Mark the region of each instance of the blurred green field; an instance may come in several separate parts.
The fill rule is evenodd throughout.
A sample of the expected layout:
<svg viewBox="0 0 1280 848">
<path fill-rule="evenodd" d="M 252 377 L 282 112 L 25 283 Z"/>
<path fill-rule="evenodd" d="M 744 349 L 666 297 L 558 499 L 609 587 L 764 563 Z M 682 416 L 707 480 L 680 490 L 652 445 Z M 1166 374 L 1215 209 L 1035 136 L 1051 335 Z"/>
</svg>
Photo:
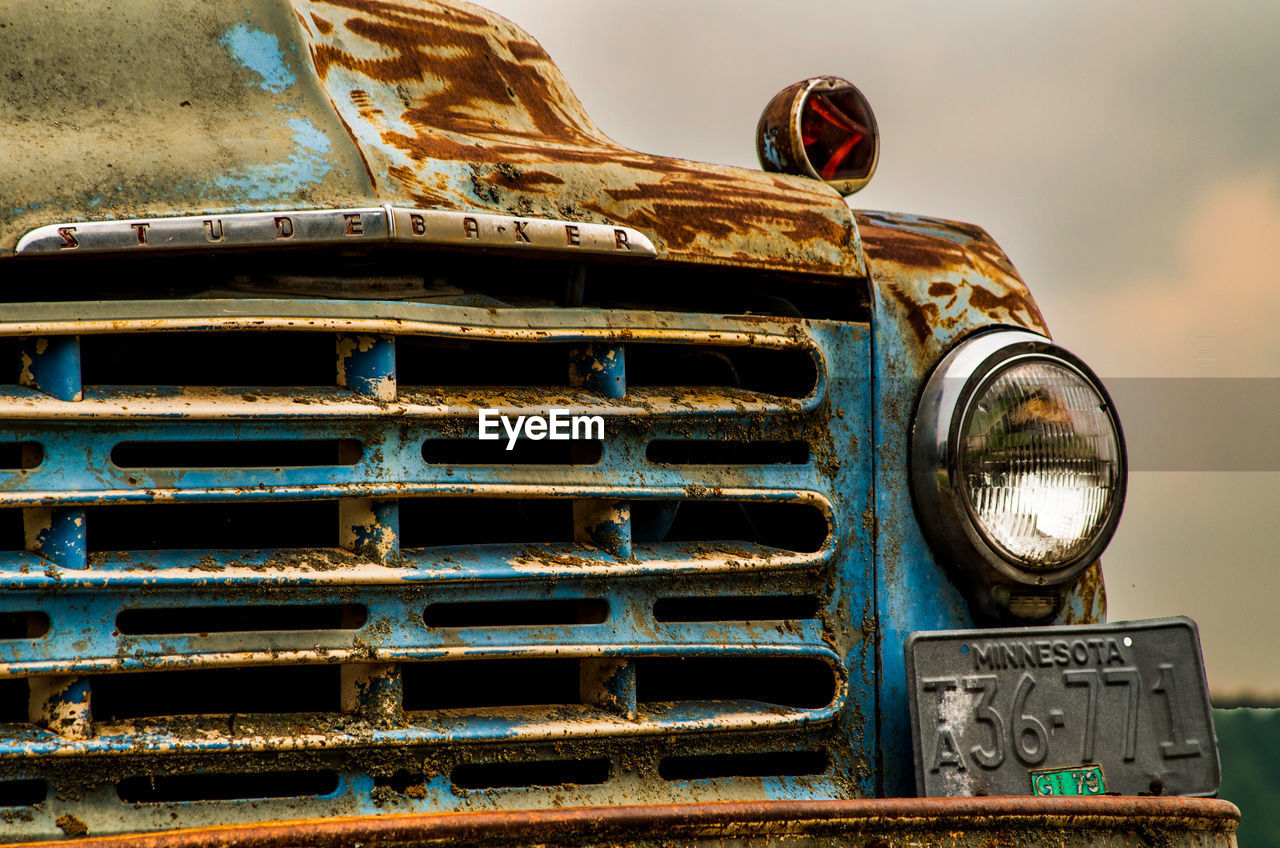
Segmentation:
<svg viewBox="0 0 1280 848">
<path fill-rule="evenodd" d="M 1280 709 L 1237 708 L 1233 709 L 1215 709 L 1214 716 L 1222 766 L 1222 783 L 1219 797 L 1232 801 L 1241 809 L 1242 819 L 1237 839 L 1242 848 L 1263 848 L 1280 845 Z"/>
</svg>

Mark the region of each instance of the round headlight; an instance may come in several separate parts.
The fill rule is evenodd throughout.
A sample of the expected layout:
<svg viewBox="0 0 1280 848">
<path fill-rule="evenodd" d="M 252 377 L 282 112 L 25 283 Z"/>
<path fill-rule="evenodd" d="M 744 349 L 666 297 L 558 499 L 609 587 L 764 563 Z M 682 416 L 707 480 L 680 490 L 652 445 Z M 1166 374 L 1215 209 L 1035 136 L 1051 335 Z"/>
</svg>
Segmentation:
<svg viewBox="0 0 1280 848">
<path fill-rule="evenodd" d="M 980 586 L 1009 585 L 1054 586 L 1070 582 L 1095 561 L 1112 536 L 1123 505 L 1126 477 L 1124 442 L 1116 411 L 1099 380 L 1080 360 L 1043 337 L 1018 330 L 982 334 L 960 344 L 944 358 L 926 384 L 912 433 L 913 488 L 921 523 L 941 558 Z"/>
</svg>

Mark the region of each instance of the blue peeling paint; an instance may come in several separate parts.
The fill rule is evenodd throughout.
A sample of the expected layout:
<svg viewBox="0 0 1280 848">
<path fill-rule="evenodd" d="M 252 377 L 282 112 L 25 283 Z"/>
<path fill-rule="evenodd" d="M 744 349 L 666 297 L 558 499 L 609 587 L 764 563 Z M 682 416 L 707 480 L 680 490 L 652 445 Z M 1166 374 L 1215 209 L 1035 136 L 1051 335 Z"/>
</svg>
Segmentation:
<svg viewBox="0 0 1280 848">
<path fill-rule="evenodd" d="M 776 138 L 774 133 L 767 133 L 763 138 L 764 145 L 763 158 L 769 164 L 777 168 L 783 168 L 784 163 L 776 145 Z"/>
<path fill-rule="evenodd" d="M 285 160 L 274 163 L 244 167 L 217 178 L 214 182 L 219 188 L 242 192 L 245 200 L 256 201 L 273 199 L 299 191 L 309 185 L 320 183 L 333 168 L 326 156 L 330 151 L 331 144 L 327 136 L 305 118 L 290 118 L 287 125 L 293 132 L 293 150 Z"/>
<path fill-rule="evenodd" d="M 258 84 L 262 89 L 274 93 L 280 93 L 297 82 L 297 77 L 288 67 L 276 36 L 259 30 L 254 30 L 239 22 L 226 33 L 220 41 L 227 47 L 238 62 L 261 76 L 264 80 Z"/>
<path fill-rule="evenodd" d="M 292 118 L 287 123 L 294 133 L 294 143 L 301 146 L 320 153 L 328 153 L 331 147 L 329 138 L 308 120 L 304 118 Z"/>
</svg>

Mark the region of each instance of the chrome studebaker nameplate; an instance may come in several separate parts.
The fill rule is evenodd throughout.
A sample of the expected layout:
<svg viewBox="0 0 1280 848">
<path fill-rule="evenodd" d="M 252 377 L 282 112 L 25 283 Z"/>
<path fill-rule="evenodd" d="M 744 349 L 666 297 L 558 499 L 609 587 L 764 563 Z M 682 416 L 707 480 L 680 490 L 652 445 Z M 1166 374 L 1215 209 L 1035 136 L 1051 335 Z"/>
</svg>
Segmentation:
<svg viewBox="0 0 1280 848">
<path fill-rule="evenodd" d="M 17 244 L 16 254 L 65 254 L 198 250 L 297 245 L 316 246 L 391 243 L 399 245 L 434 245 L 646 257 L 656 256 L 654 244 L 638 230 L 613 225 L 386 206 L 358 208 L 261 212 L 60 223 L 43 226 L 26 233 Z"/>
</svg>

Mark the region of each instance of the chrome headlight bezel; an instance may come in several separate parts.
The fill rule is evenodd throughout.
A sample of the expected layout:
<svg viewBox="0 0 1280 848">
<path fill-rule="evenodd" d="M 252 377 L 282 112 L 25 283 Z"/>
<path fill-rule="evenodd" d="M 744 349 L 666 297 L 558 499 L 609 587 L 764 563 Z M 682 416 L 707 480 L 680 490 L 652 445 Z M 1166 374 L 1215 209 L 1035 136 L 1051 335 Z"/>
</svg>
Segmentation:
<svg viewBox="0 0 1280 848">
<path fill-rule="evenodd" d="M 912 491 L 921 525 L 939 558 L 967 578 L 967 583 L 989 588 L 999 585 L 1058 587 L 1071 582 L 1096 561 L 1113 536 L 1122 511 L 1127 483 L 1127 462 L 1123 433 L 1115 407 L 1100 380 L 1080 359 L 1044 337 L 1031 332 L 1001 329 L 970 337 L 951 350 L 938 364 L 923 388 L 912 429 L 911 462 Z M 1044 360 L 1073 373 L 1097 392 L 1115 434 L 1118 469 L 1114 495 L 1089 544 L 1067 561 L 1039 568 L 1007 552 L 984 528 L 973 512 L 960 473 L 960 439 L 974 399 L 998 377 L 1017 363 Z"/>
</svg>

